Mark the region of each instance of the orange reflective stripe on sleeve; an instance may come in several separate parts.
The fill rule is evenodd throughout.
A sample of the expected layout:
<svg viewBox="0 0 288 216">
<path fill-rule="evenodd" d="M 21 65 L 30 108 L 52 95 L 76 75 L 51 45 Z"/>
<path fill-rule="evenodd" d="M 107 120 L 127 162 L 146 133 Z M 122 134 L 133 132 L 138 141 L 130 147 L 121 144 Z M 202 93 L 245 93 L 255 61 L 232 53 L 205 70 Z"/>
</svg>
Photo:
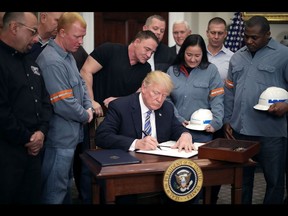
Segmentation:
<svg viewBox="0 0 288 216">
<path fill-rule="evenodd" d="M 225 88 L 221 87 L 219 88 L 218 88 L 211 90 L 211 92 L 209 96 L 212 97 L 218 96 L 219 95 L 224 94 L 224 89 Z"/>
<path fill-rule="evenodd" d="M 58 101 L 74 96 L 73 95 L 72 89 L 66 89 L 68 90 L 63 90 L 58 92 L 51 95 L 50 94 L 50 99 L 52 104 L 57 102 Z"/>
<path fill-rule="evenodd" d="M 232 89 L 234 87 L 234 83 L 231 81 L 227 79 L 225 81 L 225 86 L 228 88 Z"/>
</svg>

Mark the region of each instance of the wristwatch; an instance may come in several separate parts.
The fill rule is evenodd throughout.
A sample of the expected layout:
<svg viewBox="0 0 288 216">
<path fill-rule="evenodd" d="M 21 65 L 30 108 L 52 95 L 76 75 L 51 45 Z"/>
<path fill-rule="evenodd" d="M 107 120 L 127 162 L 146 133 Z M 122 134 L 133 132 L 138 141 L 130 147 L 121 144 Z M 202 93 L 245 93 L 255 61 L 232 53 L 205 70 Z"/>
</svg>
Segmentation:
<svg viewBox="0 0 288 216">
<path fill-rule="evenodd" d="M 96 112 L 94 108 L 92 107 L 88 108 L 91 109 L 92 113 L 95 114 Z"/>
</svg>

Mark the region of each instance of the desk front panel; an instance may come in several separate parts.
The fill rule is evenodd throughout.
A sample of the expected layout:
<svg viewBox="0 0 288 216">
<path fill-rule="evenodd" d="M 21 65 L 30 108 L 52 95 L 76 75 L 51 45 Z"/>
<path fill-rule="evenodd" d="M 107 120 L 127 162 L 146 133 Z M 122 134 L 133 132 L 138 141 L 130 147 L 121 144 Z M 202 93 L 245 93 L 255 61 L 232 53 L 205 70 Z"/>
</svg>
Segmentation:
<svg viewBox="0 0 288 216">
<path fill-rule="evenodd" d="M 120 195 L 137 194 L 163 191 L 163 177 L 164 173 L 174 160 L 179 159 L 177 158 L 145 154 L 131 152 L 129 153 L 143 161 L 138 164 L 121 165 L 102 167 L 85 153 L 81 155 L 82 160 L 86 163 L 95 178 L 93 182 L 93 203 L 99 203 L 99 192 L 101 191 L 99 187 L 98 181 L 105 181 L 105 189 L 106 187 L 105 195 L 107 203 L 113 203 L 116 196 Z M 241 203 L 242 177 L 242 168 L 247 165 L 251 165 L 251 163 L 244 164 L 224 162 L 220 161 L 205 159 L 199 159 L 196 157 L 190 158 L 199 165 L 203 173 L 203 187 L 208 187 L 215 185 L 231 184 L 232 198 L 232 203 Z"/>
</svg>

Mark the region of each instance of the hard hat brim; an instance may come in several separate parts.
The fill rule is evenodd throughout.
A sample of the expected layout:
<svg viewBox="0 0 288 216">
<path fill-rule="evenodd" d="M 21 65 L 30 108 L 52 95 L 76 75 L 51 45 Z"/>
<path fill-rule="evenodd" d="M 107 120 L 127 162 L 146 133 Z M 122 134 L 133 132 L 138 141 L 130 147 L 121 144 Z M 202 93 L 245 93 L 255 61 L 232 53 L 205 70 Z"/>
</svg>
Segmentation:
<svg viewBox="0 0 288 216">
<path fill-rule="evenodd" d="M 207 125 L 201 125 L 189 124 L 185 126 L 187 127 L 186 128 L 191 130 L 204 131 L 205 130 L 205 126 Z"/>
<path fill-rule="evenodd" d="M 261 105 L 262 104 L 258 104 L 253 107 L 253 108 L 257 110 L 266 111 L 269 109 L 269 106 Z"/>
</svg>

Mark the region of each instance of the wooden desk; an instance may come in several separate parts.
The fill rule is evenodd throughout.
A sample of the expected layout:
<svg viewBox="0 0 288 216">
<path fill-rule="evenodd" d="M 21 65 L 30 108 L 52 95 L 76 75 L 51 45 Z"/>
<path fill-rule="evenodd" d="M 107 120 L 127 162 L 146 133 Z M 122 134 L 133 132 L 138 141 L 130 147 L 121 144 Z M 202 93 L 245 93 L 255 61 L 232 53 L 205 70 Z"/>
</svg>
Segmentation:
<svg viewBox="0 0 288 216">
<path fill-rule="evenodd" d="M 84 162 L 88 167 L 94 176 L 92 185 L 93 195 L 93 204 L 100 204 L 100 193 L 103 193 L 107 204 L 115 203 L 116 196 L 120 195 L 137 194 L 163 191 L 163 175 L 165 171 L 172 162 L 178 158 L 169 157 L 138 153 L 134 152 L 130 152 L 130 154 L 142 160 L 142 163 L 136 164 L 102 167 L 87 154 L 83 153 L 81 157 Z M 203 187 L 205 187 L 204 204 L 209 204 L 211 199 L 211 186 L 218 185 L 231 184 L 231 204 L 241 204 L 242 184 L 242 180 L 243 166 L 254 164 L 250 162 L 245 164 L 224 162 L 220 161 L 205 159 L 197 159 L 197 156 L 190 159 L 197 163 L 202 170 L 204 179 L 203 180 Z M 106 182 L 100 187 L 105 187 L 103 191 L 99 186 L 101 182 Z"/>
</svg>

